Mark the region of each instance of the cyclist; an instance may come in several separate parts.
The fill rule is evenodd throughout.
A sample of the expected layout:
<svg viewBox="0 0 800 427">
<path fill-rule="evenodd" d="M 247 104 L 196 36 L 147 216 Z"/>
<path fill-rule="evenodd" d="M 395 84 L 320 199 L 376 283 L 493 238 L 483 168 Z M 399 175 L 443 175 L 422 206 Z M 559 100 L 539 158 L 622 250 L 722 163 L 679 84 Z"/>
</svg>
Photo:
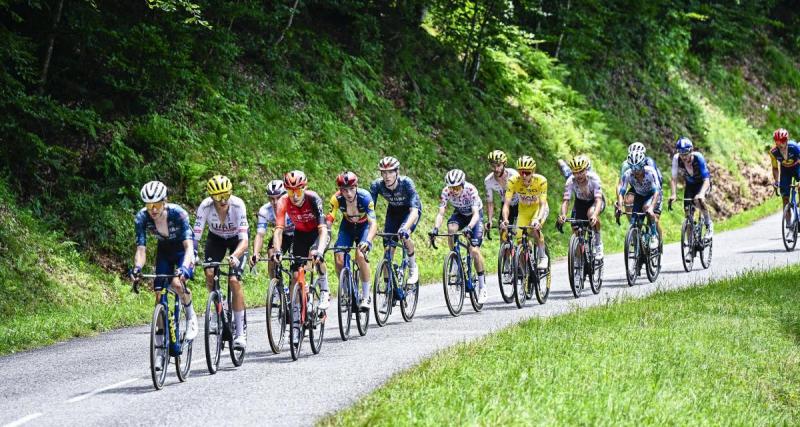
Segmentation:
<svg viewBox="0 0 800 427">
<path fill-rule="evenodd" d="M 480 251 L 483 234 L 483 222 L 482 202 L 477 189 L 473 184 L 466 182 L 465 172 L 455 168 L 445 175 L 445 186 L 441 192 L 439 208 L 434 224 L 432 234 L 438 234 L 448 203 L 454 207 L 454 211 L 448 220 L 448 233 L 454 233 L 461 230 L 466 238 L 470 241 L 469 250 L 473 259 L 478 279 L 478 302 L 482 304 L 487 300 L 487 292 L 485 284 L 484 260 Z M 454 242 L 451 238 L 449 243 L 452 250 Z"/>
<path fill-rule="evenodd" d="M 372 247 L 372 242 L 377 232 L 377 223 L 373 201 L 368 191 L 358 188 L 358 177 L 352 172 L 345 172 L 337 176 L 336 182 L 339 189 L 330 199 L 330 212 L 326 218 L 329 229 L 335 220 L 337 211 L 341 212 L 343 220 L 339 227 L 338 236 L 335 246 L 350 247 L 354 242 L 358 244 L 358 249 L 355 253 L 355 260 L 359 270 L 362 289 L 362 299 L 359 306 L 362 311 L 368 311 L 371 305 L 371 298 L 369 292 L 369 284 L 371 274 L 366 256 Z M 344 266 L 344 252 L 335 251 L 335 263 L 337 278 Z"/>
<path fill-rule="evenodd" d="M 507 163 L 507 156 L 502 150 L 494 150 L 488 154 L 488 160 L 491 166 L 491 171 L 484 180 L 484 184 L 486 192 L 485 196 L 487 212 L 487 228 L 491 229 L 493 224 L 494 214 L 494 193 L 496 192 L 500 197 L 501 205 L 503 202 L 509 179 L 514 176 L 519 175 L 515 169 L 506 167 Z M 518 205 L 519 199 L 516 195 L 512 200 L 510 208 L 510 221 L 515 221 L 518 214 Z M 500 210 L 502 211 L 502 205 Z"/>
<path fill-rule="evenodd" d="M 622 180 L 625 173 L 630 167 L 629 158 L 632 153 L 641 152 L 645 157 L 645 165 L 651 167 L 655 170 L 658 177 L 658 184 L 661 188 L 663 181 L 663 176 L 654 159 L 646 155 L 646 147 L 640 142 L 633 142 L 628 148 L 628 157 L 622 162 L 620 170 L 620 179 L 618 185 L 622 187 L 623 183 Z M 626 193 L 624 198 L 625 204 L 624 204 L 626 212 L 630 212 L 630 206 L 632 205 L 634 196 L 632 190 Z"/>
<path fill-rule="evenodd" d="M 250 260 L 250 265 L 255 266 L 262 249 L 264 242 L 264 238 L 270 225 L 275 227 L 276 223 L 275 216 L 276 206 L 280 197 L 287 193 L 282 180 L 273 180 L 268 184 L 267 191 L 269 202 L 260 207 L 257 216 L 257 232 L 254 243 L 254 252 Z M 294 231 L 294 226 L 290 219 L 285 219 L 284 239 L 282 243 L 281 251 L 286 254 L 292 246 Z M 273 237 L 271 236 L 267 244 L 268 255 L 270 259 L 268 263 L 269 277 L 274 279 L 275 275 L 275 264 L 272 259 L 273 249 Z"/>
<path fill-rule="evenodd" d="M 519 213 L 516 222 L 517 226 L 534 226 L 533 237 L 536 242 L 536 246 L 539 262 L 538 268 L 546 268 L 548 264 L 548 259 L 545 249 L 544 237 L 541 229 L 549 213 L 549 207 L 547 199 L 547 180 L 544 176 L 534 173 L 536 166 L 534 159 L 528 156 L 521 156 L 517 162 L 517 170 L 520 175 L 510 178 L 503 207 L 501 228 L 505 229 L 509 225 L 510 206 L 514 196 L 519 196 Z M 516 233 L 518 237 L 523 233 L 518 229 Z"/>
<path fill-rule="evenodd" d="M 580 155 L 573 158 L 568 164 L 572 175 L 566 181 L 558 224 L 562 225 L 566 220 L 566 214 L 571 198 L 575 195 L 575 201 L 571 216 L 575 219 L 590 221 L 590 226 L 594 229 L 596 238 L 595 246 L 596 250 L 596 259 L 601 260 L 604 255 L 603 245 L 601 237 L 601 224 L 599 216 L 605 209 L 605 201 L 602 191 L 600 177 L 594 172 L 589 170 L 590 162 L 587 156 Z"/>
<path fill-rule="evenodd" d="M 774 186 L 779 188 L 783 201 L 784 208 L 789 201 L 791 183 L 794 178 L 800 185 L 800 146 L 794 141 L 789 139 L 789 134 L 786 129 L 780 128 L 773 133 L 773 139 L 776 145 L 769 150 L 770 159 L 772 164 L 772 173 L 774 181 Z M 784 219 L 788 222 L 792 220 L 789 215 Z"/>
<path fill-rule="evenodd" d="M 322 206 L 322 199 L 317 193 L 307 189 L 307 179 L 303 171 L 295 170 L 284 175 L 284 183 L 287 193 L 280 198 L 277 204 L 275 231 L 273 235 L 273 252 L 272 257 L 275 262 L 280 262 L 284 231 L 287 226 L 286 219 L 290 219 L 295 228 L 292 249 L 293 256 L 313 258 L 313 264 L 317 269 L 318 273 L 317 284 L 320 289 L 320 302 L 318 308 L 325 311 L 329 306 L 329 288 L 324 261 L 324 254 L 328 239 L 328 232 Z M 292 343 L 300 341 L 299 330 L 299 325 L 295 324 L 292 329 Z M 304 263 L 299 262 L 294 262 L 290 270 L 296 273 Z M 294 322 L 299 322 L 299 311 L 293 311 Z M 292 278 L 292 289 L 296 281 L 296 274 Z"/>
<path fill-rule="evenodd" d="M 207 181 L 206 188 L 209 197 L 203 200 L 197 209 L 194 227 L 194 236 L 195 246 L 199 245 L 206 223 L 209 229 L 204 250 L 205 262 L 221 262 L 227 253 L 230 253 L 227 259 L 232 274 L 228 278 L 228 283 L 232 290 L 232 304 L 234 319 L 234 348 L 245 349 L 247 344 L 246 331 L 244 327 L 245 301 L 242 286 L 242 270 L 249 245 L 248 235 L 249 225 L 247 219 L 245 204 L 242 199 L 232 195 L 232 183 L 226 176 L 216 175 Z M 214 284 L 214 268 L 205 268 L 207 290 L 212 291 Z"/>
<path fill-rule="evenodd" d="M 629 153 L 628 160 L 629 168 L 623 176 L 618 191 L 618 199 L 615 211 L 617 219 L 621 214 L 623 199 L 629 186 L 633 188 L 632 212 L 645 212 L 651 219 L 651 232 L 655 235 L 656 229 L 658 238 L 650 240 L 651 248 L 655 249 L 660 242 L 661 230 L 659 224 L 659 218 L 661 211 L 661 204 L 662 198 L 660 182 L 656 170 L 652 167 L 647 165 L 644 153 L 640 151 Z"/>
<path fill-rule="evenodd" d="M 707 237 L 711 237 L 713 233 L 713 224 L 705 200 L 707 194 L 711 187 L 710 174 L 704 158 L 702 154 L 693 150 L 692 141 L 686 137 L 680 137 L 675 144 L 677 153 L 673 155 L 670 184 L 671 188 L 670 202 L 676 200 L 677 182 L 679 175 L 683 177 L 685 182 L 684 199 L 692 199 L 700 211 L 707 229 Z M 686 210 L 692 202 L 684 201 L 684 209 Z"/>
<path fill-rule="evenodd" d="M 415 257 L 415 247 L 410 237 L 417 225 L 421 214 L 422 208 L 421 200 L 413 182 L 410 178 L 399 174 L 400 161 L 393 157 L 385 157 L 379 161 L 378 168 L 382 177 L 373 181 L 370 186 L 370 194 L 374 203 L 377 203 L 379 193 L 388 203 L 384 227 L 384 233 L 396 233 L 400 236 L 407 251 L 409 264 L 409 273 L 408 284 L 418 283 L 419 273 Z"/>
<path fill-rule="evenodd" d="M 135 221 L 136 249 L 134 259 L 134 266 L 129 273 L 131 280 L 137 283 L 146 259 L 146 239 L 148 233 L 154 235 L 157 241 L 155 274 L 180 274 L 172 280 L 172 286 L 179 297 L 186 310 L 188 322 L 185 338 L 190 341 L 195 338 L 198 332 L 197 318 L 192 304 L 192 295 L 185 281 L 193 277 L 194 256 L 193 247 L 193 238 L 187 211 L 176 204 L 168 203 L 166 186 L 158 181 L 150 181 L 143 186 L 139 195 L 146 206 L 136 214 Z M 167 279 L 158 278 L 153 282 L 157 305 L 162 291 L 167 285 Z M 157 345 L 164 345 L 163 325 L 158 325 L 163 329 L 156 335 Z M 160 359 L 155 365 L 161 367 Z"/>
</svg>

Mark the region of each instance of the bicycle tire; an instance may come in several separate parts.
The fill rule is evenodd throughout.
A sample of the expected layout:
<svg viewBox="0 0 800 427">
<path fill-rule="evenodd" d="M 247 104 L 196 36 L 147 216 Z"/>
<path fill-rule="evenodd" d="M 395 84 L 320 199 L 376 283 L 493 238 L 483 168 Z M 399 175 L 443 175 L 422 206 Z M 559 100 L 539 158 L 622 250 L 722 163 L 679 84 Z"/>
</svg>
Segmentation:
<svg viewBox="0 0 800 427">
<path fill-rule="evenodd" d="M 385 325 L 391 312 L 393 302 L 392 287 L 390 283 L 391 277 L 391 273 L 389 270 L 391 266 L 390 262 L 385 258 L 383 258 L 376 271 L 373 286 L 373 306 L 376 323 L 381 327 Z"/>
<path fill-rule="evenodd" d="M 342 341 L 347 341 L 349 338 L 351 326 L 353 305 L 352 286 L 350 278 L 350 270 L 347 268 L 343 268 L 340 273 L 339 278 L 338 294 L 337 298 L 338 302 L 337 306 L 337 316 L 340 335 Z"/>
<path fill-rule="evenodd" d="M 164 384 L 170 357 L 169 354 L 169 340 L 166 333 L 167 329 L 166 311 L 163 305 L 159 303 L 155 306 L 152 319 L 150 337 L 150 367 L 153 384 L 156 390 L 161 390 Z M 161 345 L 157 345 L 158 327 L 159 321 L 162 326 L 161 331 Z M 161 354 L 161 364 L 156 367 L 156 361 Z"/>
<path fill-rule="evenodd" d="M 661 261 L 663 250 L 662 242 L 659 236 L 659 245 L 656 254 L 653 254 L 649 252 L 647 253 L 646 264 L 646 275 L 650 284 L 656 281 L 660 273 L 661 267 Z"/>
<path fill-rule="evenodd" d="M 545 243 L 545 253 L 547 256 L 547 265 L 543 275 L 540 275 L 538 267 L 535 270 L 535 278 L 533 285 L 537 301 L 541 304 L 545 304 L 548 298 L 550 290 L 552 277 L 551 270 L 551 260 L 548 247 Z M 545 278 L 544 285 L 542 282 L 541 278 Z M 535 263 L 532 267 L 533 268 L 537 267 Z M 538 259 L 535 260 L 538 264 Z"/>
<path fill-rule="evenodd" d="M 528 250 L 520 246 L 518 246 L 514 260 L 514 293 L 513 295 L 515 304 L 519 310 L 525 305 L 526 299 L 526 289 L 529 278 L 528 274 L 529 274 L 528 262 L 526 258 L 528 256 Z"/>
<path fill-rule="evenodd" d="M 639 231 L 636 227 L 631 227 L 626 234 L 624 250 L 624 255 L 626 274 L 626 279 L 629 287 L 635 284 L 638 274 L 638 247 L 639 239 L 638 235 Z"/>
<path fill-rule="evenodd" d="M 797 228 L 796 224 L 798 220 L 794 213 L 795 212 L 792 206 L 792 203 L 788 203 L 784 206 L 783 215 L 781 222 L 782 236 L 784 247 L 789 253 L 795 249 L 797 242 Z M 788 214 L 790 224 L 788 227 L 785 220 Z"/>
<path fill-rule="evenodd" d="M 600 292 L 603 282 L 603 278 L 604 260 L 597 260 L 593 255 L 587 258 L 590 262 L 591 268 L 591 272 L 589 275 L 589 280 L 590 286 L 592 293 L 596 295 Z M 594 248 L 591 249 L 594 251 Z"/>
<path fill-rule="evenodd" d="M 513 302 L 514 282 L 513 257 L 514 256 L 513 247 L 510 243 L 504 242 L 500 247 L 498 254 L 498 284 L 500 288 L 501 297 L 505 303 L 509 303 Z"/>
<path fill-rule="evenodd" d="M 221 339 L 222 323 L 218 310 L 219 310 L 218 300 L 219 296 L 217 292 L 213 291 L 208 295 L 204 320 L 204 333 L 205 355 L 208 370 L 211 375 L 215 374 L 218 370 L 222 346 L 222 337 Z M 212 333 L 214 323 L 216 323 L 215 333 Z"/>
<path fill-rule="evenodd" d="M 713 254 L 713 236 L 710 238 L 706 238 L 703 234 L 703 230 L 701 227 L 701 239 L 702 245 L 701 250 L 699 254 L 701 263 L 704 269 L 708 269 L 710 267 Z"/>
<path fill-rule="evenodd" d="M 473 277 L 471 278 L 473 286 L 473 290 L 470 293 L 470 302 L 472 307 L 475 312 L 480 312 L 482 309 L 484 304 L 479 302 L 479 285 L 477 275 L 473 273 Z"/>
<path fill-rule="evenodd" d="M 325 326 L 326 312 L 318 309 L 320 298 L 318 289 L 313 286 L 308 297 L 312 299 L 312 312 L 307 314 L 307 321 L 310 327 L 308 329 L 309 339 L 313 355 L 319 354 L 323 345 L 323 341 Z"/>
<path fill-rule="evenodd" d="M 238 367 L 242 365 L 245 357 L 246 349 L 244 348 L 235 348 L 233 344 L 233 338 L 234 340 L 233 333 L 231 335 L 231 340 L 229 344 L 229 351 L 232 362 L 235 367 Z M 245 309 L 243 315 L 244 316 L 243 323 L 243 328 L 246 332 L 247 324 L 247 313 Z M 229 309 L 230 313 L 231 313 L 229 318 L 233 317 L 232 309 Z M 230 329 L 233 331 L 234 327 L 232 323 Z"/>
<path fill-rule="evenodd" d="M 360 336 L 365 336 L 368 330 L 370 314 L 370 310 L 361 310 L 359 304 L 358 298 L 351 298 L 352 302 L 352 309 L 355 314 L 357 329 Z M 359 291 L 360 270 L 355 264 L 352 277 L 355 278 L 354 289 L 351 295 L 357 295 L 365 299 L 368 295 L 363 293 L 363 289 Z"/>
<path fill-rule="evenodd" d="M 179 338 L 178 340 L 181 344 L 181 354 L 175 357 L 176 374 L 180 382 L 185 382 L 189 376 L 192 359 L 193 340 L 186 341 L 185 338 L 186 332 L 188 328 L 188 314 L 185 309 L 179 308 L 178 318 L 179 320 Z"/>
<path fill-rule="evenodd" d="M 418 299 L 419 283 L 409 284 L 408 281 L 408 267 L 406 263 L 405 271 L 401 271 L 402 275 L 402 289 L 404 289 L 404 299 L 400 302 L 401 314 L 405 322 L 411 322 L 414 316 L 418 303 Z"/>
<path fill-rule="evenodd" d="M 695 253 L 694 247 L 696 242 L 692 241 L 690 243 L 689 239 L 693 240 L 694 232 L 691 222 L 689 218 L 685 218 L 682 224 L 681 231 L 681 248 L 682 262 L 685 272 L 689 272 L 692 270 Z"/>
<path fill-rule="evenodd" d="M 297 361 L 301 352 L 303 340 L 305 335 L 305 324 L 300 319 L 298 322 L 298 339 L 296 344 L 293 339 L 294 329 L 294 319 L 290 329 L 289 340 L 290 354 L 292 359 Z M 290 307 L 293 314 L 296 309 L 299 317 L 300 316 L 302 308 L 301 309 L 302 299 L 300 294 L 301 288 L 306 285 L 303 283 L 296 283 L 291 294 L 291 303 Z"/>
<path fill-rule="evenodd" d="M 270 280 L 266 300 L 266 310 L 265 314 L 266 318 L 267 336 L 271 351 L 275 354 L 279 354 L 282 350 L 286 335 L 287 321 L 287 315 L 286 317 L 287 307 L 286 298 L 282 283 L 276 277 Z"/>
<path fill-rule="evenodd" d="M 446 305 L 448 310 L 453 317 L 458 317 L 462 310 L 465 296 L 464 273 L 459 258 L 455 252 L 450 252 L 445 257 L 443 265 L 443 288 Z M 455 265 L 455 272 L 452 270 Z"/>
<path fill-rule="evenodd" d="M 584 271 L 583 264 L 584 257 L 580 250 L 580 239 L 573 234 L 570 238 L 568 253 L 568 266 L 570 287 L 575 298 L 580 298 L 583 289 Z"/>
</svg>

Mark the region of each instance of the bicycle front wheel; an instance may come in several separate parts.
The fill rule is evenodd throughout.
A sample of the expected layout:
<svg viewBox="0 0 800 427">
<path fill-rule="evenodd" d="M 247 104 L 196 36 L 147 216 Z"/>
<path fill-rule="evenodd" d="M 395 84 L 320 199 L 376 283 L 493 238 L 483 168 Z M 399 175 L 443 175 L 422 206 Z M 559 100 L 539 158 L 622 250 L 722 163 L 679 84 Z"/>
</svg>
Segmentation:
<svg viewBox="0 0 800 427">
<path fill-rule="evenodd" d="M 537 268 L 538 260 L 536 258 L 536 264 L 531 266 L 533 272 L 535 270 L 535 279 L 533 285 L 537 300 L 541 304 L 546 303 L 549 293 L 551 285 L 551 260 L 548 247 L 545 244 L 545 253 L 547 256 L 547 263 L 544 269 Z"/>
<path fill-rule="evenodd" d="M 150 362 L 151 374 L 154 387 L 158 390 L 162 388 L 166 377 L 166 373 L 170 358 L 168 349 L 169 341 L 165 332 L 167 323 L 167 316 L 165 308 L 162 304 L 157 304 L 154 310 L 152 319 L 150 337 Z"/>
<path fill-rule="evenodd" d="M 455 317 L 459 316 L 463 306 L 465 294 L 464 277 L 462 267 L 460 264 L 458 255 L 454 252 L 450 252 L 445 258 L 443 265 L 443 288 L 446 305 L 451 315 Z"/>
<path fill-rule="evenodd" d="M 798 219 L 795 214 L 795 210 L 792 206 L 792 203 L 789 203 L 784 206 L 783 213 L 783 219 L 781 222 L 783 241 L 786 251 L 793 251 L 797 243 L 797 234 L 798 236 L 797 223 Z"/>
<path fill-rule="evenodd" d="M 319 292 L 316 287 L 312 287 L 309 297 L 313 302 L 311 305 L 312 309 L 310 313 L 307 313 L 307 317 L 309 324 L 309 338 L 313 354 L 319 354 L 323 344 L 325 321 L 327 316 L 326 312 L 318 309 L 319 301 Z"/>
<path fill-rule="evenodd" d="M 288 310 L 285 293 L 284 286 L 277 278 L 273 278 L 270 282 L 266 299 L 266 317 L 267 335 L 271 351 L 275 354 L 280 353 L 283 347 L 287 328 L 287 314 Z"/>
<path fill-rule="evenodd" d="M 229 344 L 229 351 L 232 362 L 235 367 L 238 367 L 242 365 L 246 351 L 245 348 L 238 348 L 233 345 L 233 338 Z M 243 316 L 244 316 L 243 323 L 243 328 L 245 332 L 247 328 L 247 314 L 245 309 Z M 232 314 L 232 309 L 229 319 L 233 317 Z M 234 328 L 232 324 L 230 327 L 232 331 Z"/>
<path fill-rule="evenodd" d="M 189 322 L 187 311 L 181 307 L 179 307 L 177 316 L 179 334 L 178 339 L 181 349 L 181 354 L 175 357 L 176 373 L 180 382 L 185 382 L 189 375 L 192 358 L 192 354 L 193 340 L 186 340 L 185 337 Z"/>
<path fill-rule="evenodd" d="M 408 281 L 408 267 L 406 266 L 401 272 L 402 282 L 400 285 L 404 292 L 404 299 L 400 303 L 401 313 L 403 318 L 406 322 L 410 322 L 413 318 L 417 307 L 418 299 L 419 283 L 409 284 Z"/>
<path fill-rule="evenodd" d="M 648 279 L 650 283 L 655 282 L 660 274 L 661 266 L 662 250 L 661 239 L 659 235 L 659 245 L 657 249 L 649 251 L 646 255 L 647 259 L 646 268 L 646 274 Z"/>
<path fill-rule="evenodd" d="M 631 227 L 626 234 L 624 250 L 624 256 L 627 284 L 632 287 L 635 283 L 638 275 L 639 239 L 639 231 L 636 227 Z"/>
<path fill-rule="evenodd" d="M 577 236 L 573 235 L 570 238 L 570 244 L 568 252 L 568 259 L 569 281 L 572 292 L 575 298 L 579 298 L 583 290 L 584 270 L 584 256 L 581 249 L 580 240 Z"/>
<path fill-rule="evenodd" d="M 526 301 L 526 289 L 530 280 L 529 273 L 529 263 L 528 258 L 530 255 L 528 249 L 519 246 L 517 249 L 514 261 L 514 291 L 513 295 L 515 303 L 518 308 L 522 308 Z"/>
<path fill-rule="evenodd" d="M 219 364 L 223 341 L 221 337 L 222 332 L 221 305 L 219 302 L 219 294 L 213 290 L 208 296 L 205 314 L 204 332 L 205 352 L 207 366 L 209 373 L 213 375 L 217 372 Z"/>
<path fill-rule="evenodd" d="M 350 278 L 350 270 L 346 268 L 341 270 L 339 278 L 338 297 L 338 311 L 337 309 L 339 330 L 342 341 L 347 341 L 350 335 L 352 316 L 353 303 L 352 286 Z"/>
<path fill-rule="evenodd" d="M 706 237 L 707 230 L 705 227 L 701 227 L 700 234 L 701 249 L 699 254 L 701 263 L 704 269 L 709 268 L 711 264 L 713 244 L 713 236 L 710 238 Z"/>
<path fill-rule="evenodd" d="M 695 252 L 694 247 L 695 243 L 693 238 L 694 234 L 692 223 L 688 217 L 683 222 L 681 229 L 681 251 L 683 267 L 686 272 L 690 272 L 693 267 L 693 263 Z"/>
<path fill-rule="evenodd" d="M 361 310 L 359 306 L 360 302 L 358 297 L 364 298 L 368 298 L 368 291 L 364 292 L 362 288 L 359 292 L 360 271 L 357 265 L 354 268 L 352 277 L 354 278 L 355 282 L 353 286 L 354 291 L 352 293 L 351 302 L 352 310 L 355 314 L 357 328 L 360 336 L 365 336 L 368 330 L 370 314 L 370 310 Z"/>
<path fill-rule="evenodd" d="M 292 312 L 292 324 L 290 330 L 289 343 L 291 358 L 296 361 L 299 357 L 305 332 L 305 324 L 301 321 L 302 289 L 305 285 L 304 283 L 296 283 L 294 286 L 291 294 L 290 305 Z"/>
<path fill-rule="evenodd" d="M 376 323 L 381 327 L 385 325 L 391 312 L 392 300 L 393 296 L 391 291 L 391 287 L 389 282 L 391 278 L 391 264 L 385 257 L 381 262 L 376 272 L 373 287 L 373 305 Z"/>
<path fill-rule="evenodd" d="M 506 242 L 500 246 L 498 257 L 498 281 L 502 298 L 505 303 L 510 303 L 513 301 L 514 283 L 513 254 L 513 247 L 510 243 Z"/>
</svg>

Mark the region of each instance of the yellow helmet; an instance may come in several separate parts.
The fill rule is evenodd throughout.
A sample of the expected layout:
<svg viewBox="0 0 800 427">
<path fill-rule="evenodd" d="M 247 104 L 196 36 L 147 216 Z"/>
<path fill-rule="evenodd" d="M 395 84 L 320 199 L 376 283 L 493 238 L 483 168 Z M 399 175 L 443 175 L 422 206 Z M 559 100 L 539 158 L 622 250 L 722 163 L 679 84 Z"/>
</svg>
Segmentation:
<svg viewBox="0 0 800 427">
<path fill-rule="evenodd" d="M 568 165 L 572 172 L 575 173 L 585 170 L 590 166 L 590 162 L 587 156 L 583 155 L 578 155 L 569 161 Z"/>
<path fill-rule="evenodd" d="M 521 156 L 517 161 L 517 165 L 516 165 L 518 170 L 526 170 L 533 171 L 536 167 L 536 163 L 534 159 L 529 156 Z"/>
<path fill-rule="evenodd" d="M 488 158 L 489 162 L 496 163 L 501 163 L 506 164 L 508 159 L 507 160 L 507 155 L 501 150 L 494 150 L 488 154 Z"/>
<path fill-rule="evenodd" d="M 219 175 L 215 175 L 207 181 L 206 189 L 208 193 L 212 196 L 232 191 L 232 184 L 230 180 L 225 176 Z"/>
</svg>

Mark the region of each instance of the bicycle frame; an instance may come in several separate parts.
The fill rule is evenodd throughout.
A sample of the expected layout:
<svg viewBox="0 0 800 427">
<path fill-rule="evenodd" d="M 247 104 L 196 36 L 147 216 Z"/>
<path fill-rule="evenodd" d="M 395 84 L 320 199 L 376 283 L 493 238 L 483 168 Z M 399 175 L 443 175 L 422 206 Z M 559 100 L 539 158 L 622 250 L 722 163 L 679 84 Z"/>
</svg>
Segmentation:
<svg viewBox="0 0 800 427">
<path fill-rule="evenodd" d="M 180 326 L 179 318 L 181 310 L 181 303 L 180 298 L 177 294 L 172 285 L 172 279 L 179 276 L 175 274 L 144 274 L 139 277 L 147 279 L 168 279 L 167 286 L 163 289 L 155 292 L 160 294 L 158 304 L 162 305 L 166 312 L 164 330 L 169 332 L 169 356 L 174 357 L 181 355 L 183 349 L 177 339 L 180 334 Z M 174 309 L 170 313 L 168 296 L 171 293 L 174 297 Z"/>
<path fill-rule="evenodd" d="M 466 276 L 465 289 L 468 292 L 472 292 L 475 288 L 472 279 L 472 257 L 469 250 L 469 245 L 465 243 L 461 240 L 462 232 L 455 233 L 449 233 L 429 234 L 431 237 L 432 248 L 437 249 L 433 237 L 446 237 L 453 238 L 453 247 L 450 252 L 456 253 L 460 269 L 465 272 Z M 466 256 L 462 257 L 461 248 L 463 248 L 466 252 Z M 467 265 L 465 270 L 464 263 L 468 264 Z"/>
<path fill-rule="evenodd" d="M 399 236 L 397 233 L 377 233 L 377 236 L 385 238 L 389 238 L 389 240 L 384 242 L 384 258 L 391 267 L 389 270 L 388 292 L 394 299 L 394 294 L 398 281 L 396 275 L 398 271 L 404 271 L 408 264 L 408 256 L 406 246 L 398 240 Z M 402 257 L 400 264 L 395 264 L 393 260 L 395 249 L 399 247 L 401 249 Z"/>
</svg>

